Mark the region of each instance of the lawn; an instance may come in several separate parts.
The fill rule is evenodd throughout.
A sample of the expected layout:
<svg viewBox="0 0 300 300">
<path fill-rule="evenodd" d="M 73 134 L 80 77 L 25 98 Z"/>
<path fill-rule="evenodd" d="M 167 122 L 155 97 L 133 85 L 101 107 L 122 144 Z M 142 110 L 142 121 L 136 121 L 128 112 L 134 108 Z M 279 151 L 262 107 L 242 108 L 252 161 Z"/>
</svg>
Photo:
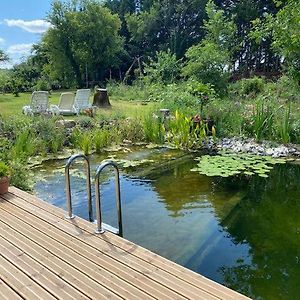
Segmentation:
<svg viewBox="0 0 300 300">
<path fill-rule="evenodd" d="M 134 117 L 146 114 L 158 108 L 156 103 L 150 103 L 146 105 L 140 101 L 127 101 L 115 99 L 111 96 L 110 102 L 112 105 L 112 109 L 102 109 L 98 110 L 98 113 L 107 117 L 113 115 L 117 115 L 125 117 Z M 0 94 L 0 115 L 4 117 L 15 116 L 22 115 L 22 107 L 30 103 L 30 99 L 31 93 L 20 93 L 19 97 L 15 97 L 14 95 L 10 94 Z M 60 95 L 62 91 L 56 91 L 51 93 L 49 97 L 49 105 L 54 104 L 58 104 Z M 90 101 L 92 101 L 92 97 L 90 97 Z"/>
</svg>

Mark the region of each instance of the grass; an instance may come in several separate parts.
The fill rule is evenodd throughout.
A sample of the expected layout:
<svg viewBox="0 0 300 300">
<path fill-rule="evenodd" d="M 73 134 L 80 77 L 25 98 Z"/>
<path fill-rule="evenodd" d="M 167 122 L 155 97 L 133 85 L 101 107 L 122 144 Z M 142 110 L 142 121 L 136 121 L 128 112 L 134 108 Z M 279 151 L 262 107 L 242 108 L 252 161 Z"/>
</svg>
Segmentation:
<svg viewBox="0 0 300 300">
<path fill-rule="evenodd" d="M 114 115 L 114 116 L 127 117 L 132 117 L 143 116 L 159 108 L 157 103 L 147 103 L 147 105 L 141 101 L 125 101 L 114 98 L 111 97 L 110 101 L 112 105 L 112 109 L 102 109 L 98 110 L 98 114 L 102 116 L 107 119 Z M 0 115 L 4 117 L 15 116 L 22 115 L 22 107 L 30 103 L 30 99 L 31 93 L 20 93 L 20 97 L 16 97 L 11 94 L 0 94 Z M 52 92 L 49 98 L 49 104 L 58 104 L 60 95 L 62 91 L 56 91 Z M 73 116 L 65 118 L 75 118 Z M 92 101 L 92 97 L 90 97 L 90 101 Z"/>
</svg>

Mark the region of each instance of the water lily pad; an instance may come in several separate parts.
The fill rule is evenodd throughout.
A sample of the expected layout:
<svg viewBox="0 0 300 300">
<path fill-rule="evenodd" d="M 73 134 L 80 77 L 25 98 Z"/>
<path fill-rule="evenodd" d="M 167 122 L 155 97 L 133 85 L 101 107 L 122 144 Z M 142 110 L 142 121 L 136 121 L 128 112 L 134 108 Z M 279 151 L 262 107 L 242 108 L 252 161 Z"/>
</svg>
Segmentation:
<svg viewBox="0 0 300 300">
<path fill-rule="evenodd" d="M 266 178 L 268 177 L 268 173 L 273 169 L 274 165 L 278 163 L 281 164 L 286 163 L 286 159 L 279 158 L 279 159 L 266 156 L 261 156 L 246 154 L 234 154 L 224 153 L 220 155 L 213 156 L 205 155 L 194 160 L 199 161 L 196 168 L 193 168 L 192 171 L 197 171 L 201 174 L 208 176 L 216 176 L 227 177 L 236 175 L 240 174 L 244 174 L 250 176 L 257 174 L 258 176 Z"/>
</svg>

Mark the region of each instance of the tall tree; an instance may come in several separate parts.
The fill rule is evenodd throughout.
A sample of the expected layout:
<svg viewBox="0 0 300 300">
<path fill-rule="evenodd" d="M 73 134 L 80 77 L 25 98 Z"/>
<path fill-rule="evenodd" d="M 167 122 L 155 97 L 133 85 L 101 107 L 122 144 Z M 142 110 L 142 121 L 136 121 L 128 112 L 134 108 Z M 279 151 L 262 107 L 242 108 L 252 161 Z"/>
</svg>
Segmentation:
<svg viewBox="0 0 300 300">
<path fill-rule="evenodd" d="M 277 13 L 278 9 L 273 0 L 261 0 L 257 1 L 251 0 L 227 0 L 223 1 L 219 0 L 215 0 L 216 4 L 221 7 L 227 15 L 234 16 L 234 18 L 238 31 L 235 43 L 241 46 L 235 54 L 236 66 L 237 72 L 248 74 L 252 72 L 269 72 L 278 70 L 278 57 L 272 48 L 270 39 L 265 39 L 257 43 L 248 36 L 252 29 L 252 22 L 257 19 L 262 19 L 266 13 L 273 15 Z"/>
<path fill-rule="evenodd" d="M 277 53 L 281 55 L 281 59 L 288 68 L 288 70 L 293 77 L 298 80 L 300 85 L 300 40 L 299 36 L 300 28 L 300 0 L 288 0 L 284 3 L 278 0 L 277 3 L 279 10 L 275 16 L 271 14 L 265 14 L 264 20 L 256 20 L 254 24 L 256 29 L 252 33 L 252 37 L 256 38 L 256 41 L 261 42 L 265 40 L 270 40 L 273 48 Z"/>
<path fill-rule="evenodd" d="M 165 0 L 155 0 L 149 9 L 145 10 L 138 14 L 133 14 L 127 15 L 126 19 L 129 30 L 132 36 L 132 42 L 138 45 L 139 50 L 141 53 L 145 53 L 151 56 L 154 56 L 156 51 L 171 49 L 172 52 L 176 54 L 177 58 L 183 57 L 187 48 L 200 41 L 203 36 L 203 32 L 202 27 L 205 14 L 205 7 L 207 0 L 188 0 L 184 1 L 178 0 L 173 1 Z"/>
<path fill-rule="evenodd" d="M 65 78 L 74 77 L 78 86 L 83 86 L 84 75 L 89 77 L 92 81 L 104 79 L 105 71 L 110 67 L 118 64 L 118 55 L 122 52 L 123 46 L 123 41 L 119 34 L 121 23 L 117 15 L 113 15 L 110 10 L 94 0 L 87 0 L 64 2 L 57 0 L 52 3 L 52 7 L 47 20 L 53 25 L 44 36 L 42 42 L 42 46 L 48 54 L 49 61 L 49 65 L 53 73 L 59 78 Z"/>
<path fill-rule="evenodd" d="M 200 43 L 189 48 L 186 53 L 187 61 L 182 74 L 190 78 L 193 77 L 205 83 L 212 84 L 218 93 L 225 93 L 227 84 L 228 76 L 234 62 L 232 57 L 236 49 L 237 49 L 234 43 L 237 30 L 234 22 L 226 17 L 223 10 L 217 8 L 217 7 L 212 0 L 210 0 L 206 6 L 206 12 L 209 19 L 204 21 L 205 37 Z"/>
<path fill-rule="evenodd" d="M 3 62 L 8 61 L 9 57 L 8 59 L 7 53 L 6 55 L 3 50 L 0 49 L 0 62 Z"/>
</svg>

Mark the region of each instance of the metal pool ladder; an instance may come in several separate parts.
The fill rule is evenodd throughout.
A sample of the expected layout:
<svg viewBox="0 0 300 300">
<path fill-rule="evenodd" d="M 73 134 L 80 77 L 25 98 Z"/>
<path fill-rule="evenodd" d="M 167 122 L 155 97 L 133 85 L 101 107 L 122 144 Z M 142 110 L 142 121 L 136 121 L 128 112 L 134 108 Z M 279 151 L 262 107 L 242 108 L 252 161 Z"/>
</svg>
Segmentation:
<svg viewBox="0 0 300 300">
<path fill-rule="evenodd" d="M 94 233 L 101 234 L 105 232 L 105 231 L 109 231 L 122 237 L 123 237 L 122 214 L 121 202 L 120 187 L 119 170 L 117 164 L 112 161 L 107 161 L 99 165 L 96 172 L 95 181 L 96 210 L 96 221 L 97 227 Z M 109 225 L 102 222 L 101 200 L 100 197 L 100 177 L 102 170 L 111 165 L 115 169 L 116 192 L 116 200 L 118 223 L 118 228 L 115 228 Z M 68 219 L 73 219 L 76 217 L 73 215 L 72 204 L 71 192 L 70 177 L 70 168 L 73 162 L 79 159 L 83 159 L 86 164 L 86 169 L 87 177 L 86 181 L 88 197 L 88 206 L 89 218 L 90 222 L 94 222 L 93 218 L 92 201 L 91 189 L 90 170 L 90 164 L 87 156 L 82 154 L 78 154 L 70 157 L 65 167 L 66 196 L 67 200 L 67 205 L 68 215 L 65 217 Z"/>
<path fill-rule="evenodd" d="M 119 170 L 117 164 L 112 161 L 107 161 L 99 165 L 96 172 L 95 181 L 95 185 L 96 207 L 96 212 L 97 226 L 96 233 L 102 233 L 106 230 L 110 231 L 122 237 L 123 236 L 122 215 L 121 198 L 120 191 L 120 187 Z M 108 225 L 104 223 L 102 223 L 101 202 L 100 195 L 100 175 L 103 170 L 108 166 L 112 166 L 114 168 L 115 172 L 116 194 L 117 218 L 118 216 L 118 229 L 115 228 Z"/>
<path fill-rule="evenodd" d="M 70 174 L 70 168 L 74 161 L 81 159 L 83 159 L 85 162 L 87 176 L 86 179 L 86 184 L 88 196 L 88 202 L 89 222 L 93 222 L 92 200 L 91 191 L 90 170 L 90 164 L 88 159 L 86 155 L 80 154 L 76 154 L 78 155 L 74 155 L 69 158 L 65 167 L 65 177 L 66 191 L 67 205 L 68 215 L 65 217 L 68 219 L 73 219 L 76 217 L 73 215 L 72 202 L 71 195 Z"/>
</svg>

